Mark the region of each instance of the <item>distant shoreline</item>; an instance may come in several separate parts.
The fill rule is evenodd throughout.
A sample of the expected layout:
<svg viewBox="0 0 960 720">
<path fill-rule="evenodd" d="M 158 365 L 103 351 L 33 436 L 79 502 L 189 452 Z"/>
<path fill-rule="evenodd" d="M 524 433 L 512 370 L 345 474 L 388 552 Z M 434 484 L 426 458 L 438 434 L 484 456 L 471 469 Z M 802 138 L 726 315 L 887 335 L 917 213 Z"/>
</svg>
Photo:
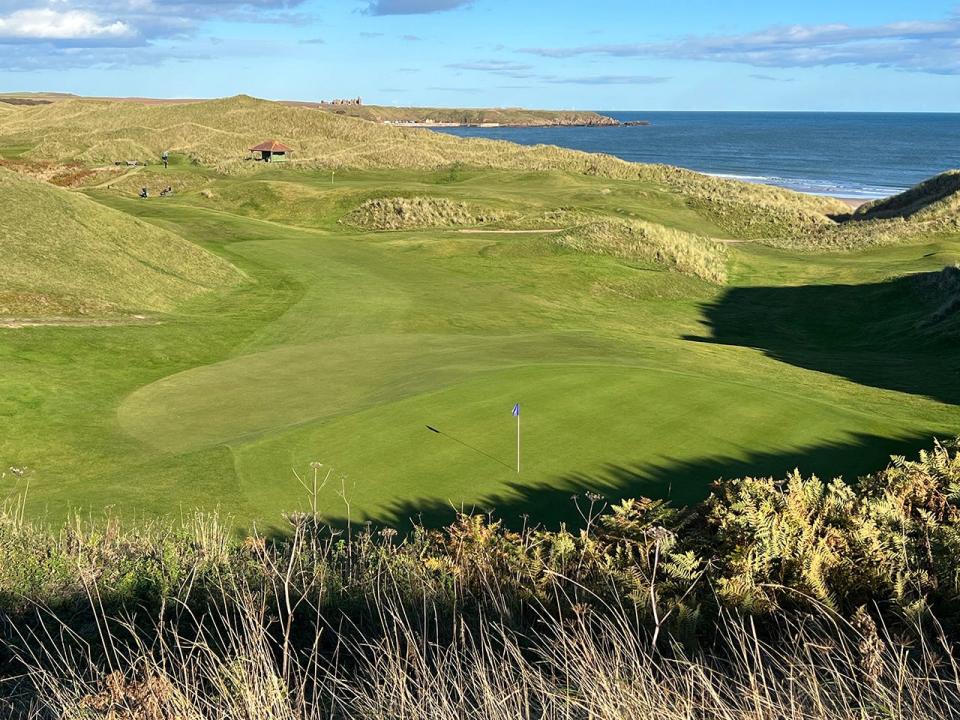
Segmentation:
<svg viewBox="0 0 960 720">
<path fill-rule="evenodd" d="M 647 126 L 651 124 L 646 121 L 637 121 L 625 123 L 617 121 L 611 122 L 573 121 L 568 122 L 560 121 L 543 121 L 494 123 L 474 122 L 432 122 L 384 120 L 380 124 L 397 127 L 435 129 L 439 128 L 475 128 L 484 129 L 507 128 L 527 128 L 536 127 L 540 128 L 563 127 L 594 127 L 599 128 Z"/>
</svg>

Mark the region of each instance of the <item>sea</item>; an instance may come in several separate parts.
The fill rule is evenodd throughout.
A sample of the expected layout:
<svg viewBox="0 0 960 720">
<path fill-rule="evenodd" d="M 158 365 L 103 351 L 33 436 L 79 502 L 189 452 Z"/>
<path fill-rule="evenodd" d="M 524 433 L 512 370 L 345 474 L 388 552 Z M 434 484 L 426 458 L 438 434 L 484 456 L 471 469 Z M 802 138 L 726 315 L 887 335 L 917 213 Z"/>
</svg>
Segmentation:
<svg viewBox="0 0 960 720">
<path fill-rule="evenodd" d="M 780 186 L 808 193 L 855 199 L 869 199 L 890 196 L 948 169 L 960 169 L 960 114 L 890 113 L 623 112 L 598 111 L 623 122 L 645 120 L 651 125 L 626 127 L 444 128 L 436 130 L 460 136 L 506 140 L 526 145 L 547 144 L 591 152 L 607 153 L 629 161 L 676 165 L 709 174 Z"/>
</svg>

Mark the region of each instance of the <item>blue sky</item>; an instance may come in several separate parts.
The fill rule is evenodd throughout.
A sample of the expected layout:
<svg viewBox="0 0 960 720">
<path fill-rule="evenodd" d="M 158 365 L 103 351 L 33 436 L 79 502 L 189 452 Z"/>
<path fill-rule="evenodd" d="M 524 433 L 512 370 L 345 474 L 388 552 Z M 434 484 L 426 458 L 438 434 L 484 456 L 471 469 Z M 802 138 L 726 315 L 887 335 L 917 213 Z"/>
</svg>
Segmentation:
<svg viewBox="0 0 960 720">
<path fill-rule="evenodd" d="M 453 106 L 520 106 L 550 108 L 665 110 L 799 110 L 960 111 L 960 5 L 958 1 L 814 0 L 798 3 L 689 0 L 589 0 L 99 0 L 0 0 L 0 90 L 52 90 L 91 95 L 214 97 L 245 93 L 267 98 L 312 100 L 360 96 L 368 103 Z"/>
</svg>

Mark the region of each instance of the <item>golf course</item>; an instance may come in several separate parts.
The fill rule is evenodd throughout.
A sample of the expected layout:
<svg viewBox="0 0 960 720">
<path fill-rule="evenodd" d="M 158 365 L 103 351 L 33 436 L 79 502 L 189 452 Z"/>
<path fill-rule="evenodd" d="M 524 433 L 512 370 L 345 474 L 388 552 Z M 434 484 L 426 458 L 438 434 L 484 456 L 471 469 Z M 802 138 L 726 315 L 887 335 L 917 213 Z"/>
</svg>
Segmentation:
<svg viewBox="0 0 960 720">
<path fill-rule="evenodd" d="M 280 525 L 282 514 L 316 507 L 330 523 L 441 524 L 461 509 L 492 511 L 510 523 L 581 523 L 591 504 L 643 496 L 687 504 L 703 499 L 717 479 L 802 472 L 853 481 L 889 460 L 960 434 L 960 280 L 960 181 L 944 175 L 897 201 L 853 211 L 838 201 L 564 150 L 465 140 L 244 98 L 179 106 L 73 100 L 0 111 L 0 469 L 0 494 L 33 516 L 58 521 L 75 511 L 136 517 L 176 516 L 188 507 L 222 511 L 240 527 Z M 296 150 L 285 164 L 247 161 L 246 149 L 273 136 Z M 518 473 L 516 403 L 520 403 L 521 465 Z"/>
</svg>

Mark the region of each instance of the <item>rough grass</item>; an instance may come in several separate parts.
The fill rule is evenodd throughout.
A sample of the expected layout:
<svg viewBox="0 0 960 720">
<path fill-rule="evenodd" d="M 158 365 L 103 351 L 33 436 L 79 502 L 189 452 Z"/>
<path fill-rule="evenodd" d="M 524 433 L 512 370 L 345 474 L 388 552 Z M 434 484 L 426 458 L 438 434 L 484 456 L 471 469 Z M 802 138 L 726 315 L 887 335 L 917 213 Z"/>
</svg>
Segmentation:
<svg viewBox="0 0 960 720">
<path fill-rule="evenodd" d="M 726 259 L 727 253 L 725 243 L 658 225 L 639 221 L 604 220 L 578 226 L 554 236 L 553 241 L 556 245 L 586 253 L 611 256 L 628 260 L 650 262 L 721 285 L 727 280 Z"/>
<path fill-rule="evenodd" d="M 953 232 L 960 228 L 960 171 L 950 171 L 929 179 L 899 195 L 865 204 L 852 213 L 846 212 L 833 214 L 831 218 L 821 218 L 815 221 L 802 221 L 784 226 L 782 231 L 762 240 L 765 244 L 797 250 L 816 251 L 850 251 L 876 246 L 895 245 L 917 240 L 936 233 Z"/>
<path fill-rule="evenodd" d="M 229 263 L 174 234 L 51 185 L 0 169 L 0 309 L 0 315 L 40 317 L 55 315 L 88 315 L 171 310 L 177 303 L 209 289 L 227 286 L 240 280 L 240 274 Z"/>
<path fill-rule="evenodd" d="M 830 216 L 849 212 L 849 207 L 837 199 L 807 195 L 771 186 L 751 184 L 713 177 L 678 168 L 657 165 L 644 167 L 648 176 L 665 184 L 686 199 L 688 203 L 730 233 L 733 237 L 766 241 L 787 236 L 793 236 L 835 226 Z"/>
<path fill-rule="evenodd" d="M 393 197 L 370 199 L 343 218 L 343 222 L 360 228 L 378 230 L 397 230 L 436 227 L 472 227 L 501 221 L 511 216 L 502 211 L 484 208 L 465 202 L 433 197 Z"/>
<path fill-rule="evenodd" d="M 800 219 L 796 222 L 785 224 L 778 233 L 761 239 L 764 244 L 789 249 L 805 251 L 852 251 L 871 247 L 904 244 L 937 234 L 956 232 L 960 227 L 960 171 L 952 171 L 932 178 L 897 196 L 866 204 L 853 213 L 837 213 L 827 217 Z M 718 218 L 718 223 L 725 226 L 724 221 Z"/>
</svg>

